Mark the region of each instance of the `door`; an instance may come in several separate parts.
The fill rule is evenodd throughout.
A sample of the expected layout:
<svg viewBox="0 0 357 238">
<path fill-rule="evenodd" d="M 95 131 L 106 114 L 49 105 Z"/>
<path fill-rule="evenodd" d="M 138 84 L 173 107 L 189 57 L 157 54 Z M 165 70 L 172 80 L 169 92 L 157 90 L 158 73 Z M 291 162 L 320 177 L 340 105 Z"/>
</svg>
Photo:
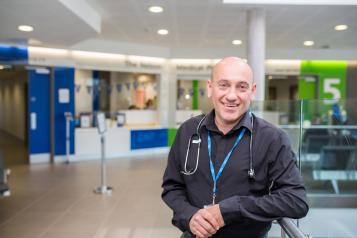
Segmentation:
<svg viewBox="0 0 357 238">
<path fill-rule="evenodd" d="M 29 130 L 28 137 L 29 146 L 30 162 L 36 162 L 33 160 L 48 160 L 50 157 L 50 70 L 41 68 L 43 69 L 33 69 L 29 70 L 28 91 L 28 116 L 29 120 L 28 129 Z"/>
</svg>

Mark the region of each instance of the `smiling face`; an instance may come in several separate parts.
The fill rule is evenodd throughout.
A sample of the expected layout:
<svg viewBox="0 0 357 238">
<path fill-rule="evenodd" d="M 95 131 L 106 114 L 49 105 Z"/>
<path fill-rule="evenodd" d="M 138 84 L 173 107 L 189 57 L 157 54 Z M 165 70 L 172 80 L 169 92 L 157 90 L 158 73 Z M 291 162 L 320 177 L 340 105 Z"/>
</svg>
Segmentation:
<svg viewBox="0 0 357 238">
<path fill-rule="evenodd" d="M 222 60 L 214 66 L 212 74 L 212 79 L 208 80 L 207 87 L 208 97 L 210 97 L 213 103 L 215 110 L 215 116 L 216 123 L 222 126 L 231 126 L 236 124 L 241 119 L 243 115 L 249 108 L 250 104 L 254 97 L 256 90 L 256 86 L 253 82 L 252 71 L 250 67 L 241 59 L 233 57 L 229 57 Z"/>
</svg>

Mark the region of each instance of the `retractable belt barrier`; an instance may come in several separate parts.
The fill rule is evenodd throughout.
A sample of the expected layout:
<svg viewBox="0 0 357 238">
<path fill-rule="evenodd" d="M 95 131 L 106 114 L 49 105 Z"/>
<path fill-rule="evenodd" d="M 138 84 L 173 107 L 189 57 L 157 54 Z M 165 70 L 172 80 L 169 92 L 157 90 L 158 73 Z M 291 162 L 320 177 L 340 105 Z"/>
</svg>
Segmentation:
<svg viewBox="0 0 357 238">
<path fill-rule="evenodd" d="M 105 150 L 105 134 L 107 130 L 106 125 L 105 114 L 101 112 L 98 112 L 96 116 L 97 122 L 98 133 L 99 133 L 101 140 L 101 186 L 97 187 L 94 191 L 95 193 L 100 194 L 104 194 L 111 195 L 112 191 L 112 187 L 106 185 L 106 177 Z"/>
</svg>

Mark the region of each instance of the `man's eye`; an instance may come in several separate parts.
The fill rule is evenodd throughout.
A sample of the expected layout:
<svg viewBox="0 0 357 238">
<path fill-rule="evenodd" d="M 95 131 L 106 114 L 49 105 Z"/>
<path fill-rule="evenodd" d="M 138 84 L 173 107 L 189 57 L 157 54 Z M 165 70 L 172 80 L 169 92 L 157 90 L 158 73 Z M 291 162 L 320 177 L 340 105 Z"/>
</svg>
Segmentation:
<svg viewBox="0 0 357 238">
<path fill-rule="evenodd" d="M 248 89 L 248 85 L 246 84 L 241 84 L 239 87 L 240 90 L 244 91 Z"/>
<path fill-rule="evenodd" d="M 220 83 L 219 85 L 218 83 L 218 87 L 223 89 L 228 87 L 228 84 L 224 83 Z"/>
</svg>

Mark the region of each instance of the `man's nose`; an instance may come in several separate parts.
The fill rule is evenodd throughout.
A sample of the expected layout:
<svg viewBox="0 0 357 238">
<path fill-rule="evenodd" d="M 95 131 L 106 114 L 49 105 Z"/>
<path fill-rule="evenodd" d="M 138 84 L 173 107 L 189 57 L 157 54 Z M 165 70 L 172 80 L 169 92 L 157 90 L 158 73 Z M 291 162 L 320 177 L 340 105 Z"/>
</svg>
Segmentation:
<svg viewBox="0 0 357 238">
<path fill-rule="evenodd" d="M 235 87 L 230 87 L 230 88 L 226 96 L 227 100 L 232 101 L 236 100 L 238 98 L 237 95 L 237 91 Z"/>
</svg>

